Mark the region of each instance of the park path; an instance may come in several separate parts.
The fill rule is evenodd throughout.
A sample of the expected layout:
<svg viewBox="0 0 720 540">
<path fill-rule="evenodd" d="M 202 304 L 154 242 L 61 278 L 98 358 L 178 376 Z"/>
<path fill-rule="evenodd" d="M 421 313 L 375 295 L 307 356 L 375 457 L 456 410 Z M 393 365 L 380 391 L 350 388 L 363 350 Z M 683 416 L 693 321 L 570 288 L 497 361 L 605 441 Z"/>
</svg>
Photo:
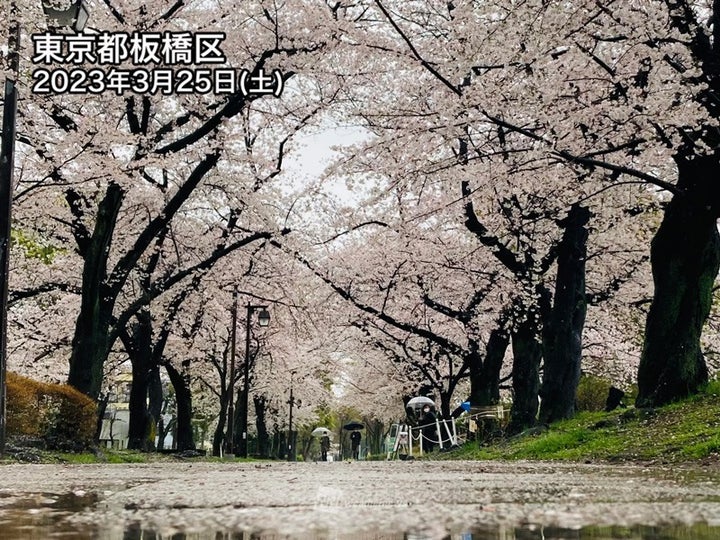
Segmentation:
<svg viewBox="0 0 720 540">
<path fill-rule="evenodd" d="M 413 461 L 379 462 L 329 462 L 331 463 L 239 462 L 167 462 L 146 464 L 68 465 L 9 464 L 0 466 L 0 524 L 4 539 L 12 538 L 12 524 L 22 515 L 45 516 L 45 533 L 75 531 L 75 538 L 124 538 L 132 528 L 169 535 L 180 532 L 200 538 L 215 538 L 215 532 L 252 531 L 267 537 L 391 537 L 412 534 L 427 538 L 440 538 L 478 528 L 498 531 L 519 526 L 548 526 L 574 529 L 591 525 L 647 525 L 704 523 L 720 527 L 720 473 L 716 469 L 518 462 Z"/>
</svg>

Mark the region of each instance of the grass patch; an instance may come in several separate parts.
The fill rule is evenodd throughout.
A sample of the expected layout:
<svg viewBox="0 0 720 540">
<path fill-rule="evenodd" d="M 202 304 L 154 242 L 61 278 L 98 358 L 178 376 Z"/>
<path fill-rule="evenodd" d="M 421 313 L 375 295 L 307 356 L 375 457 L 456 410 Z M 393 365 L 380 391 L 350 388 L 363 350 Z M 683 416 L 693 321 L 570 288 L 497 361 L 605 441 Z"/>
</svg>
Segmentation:
<svg viewBox="0 0 720 540">
<path fill-rule="evenodd" d="M 154 462 L 163 459 L 158 454 L 146 453 L 130 450 L 124 450 L 102 449 L 97 452 L 71 453 L 52 453 L 47 456 L 47 460 L 64 463 L 75 464 L 108 463 L 118 464 Z"/>
<path fill-rule="evenodd" d="M 56 461 L 72 464 L 80 464 L 97 463 L 98 461 L 97 456 L 91 453 L 60 453 L 55 455 Z"/>
<path fill-rule="evenodd" d="M 555 423 L 544 428 L 532 430 L 514 437 L 490 442 L 471 442 L 456 450 L 440 455 L 440 459 L 476 459 L 602 461 L 657 461 L 676 463 L 709 459 L 714 461 L 720 459 L 720 381 L 712 381 L 701 393 L 686 400 L 655 409 L 622 409 L 610 412 L 580 413 L 573 419 Z"/>
</svg>

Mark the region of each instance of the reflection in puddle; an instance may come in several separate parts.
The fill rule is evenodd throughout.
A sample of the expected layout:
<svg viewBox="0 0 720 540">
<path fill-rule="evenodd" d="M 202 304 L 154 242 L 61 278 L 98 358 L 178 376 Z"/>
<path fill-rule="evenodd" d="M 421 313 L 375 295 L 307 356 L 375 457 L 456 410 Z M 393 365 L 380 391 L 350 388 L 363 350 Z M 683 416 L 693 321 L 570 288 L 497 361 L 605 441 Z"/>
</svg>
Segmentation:
<svg viewBox="0 0 720 540">
<path fill-rule="evenodd" d="M 697 524 L 690 526 L 683 525 L 671 526 L 639 526 L 627 527 L 621 526 L 599 527 L 587 527 L 576 529 L 569 529 L 553 527 L 543 527 L 532 525 L 518 527 L 483 529 L 476 529 L 471 532 L 459 535 L 451 535 L 449 539 L 456 540 L 614 540 L 618 539 L 627 540 L 708 540 L 720 538 L 720 527 L 712 527 L 705 524 Z"/>
<path fill-rule="evenodd" d="M 63 521 L 60 513 L 44 512 L 30 513 L 13 513 L 0 518 L 0 539 L 7 540 L 58 538 L 69 540 L 88 540 L 100 538 L 106 540 L 278 540 L 292 538 L 314 540 L 438 540 L 442 537 L 426 535 L 422 533 L 383 533 L 379 531 L 373 534 L 307 533 L 289 536 L 261 533 L 215 531 L 184 533 L 163 534 L 144 528 L 137 524 L 130 525 L 124 530 L 106 530 L 100 524 L 96 527 L 79 529 Z M 619 527 L 590 527 L 578 529 L 566 529 L 528 525 L 519 527 L 478 528 L 474 530 L 445 536 L 443 540 L 622 540 L 708 540 L 720 538 L 720 527 L 710 527 L 706 525 L 653 527 L 649 526 Z"/>
<path fill-rule="evenodd" d="M 434 529 L 431 535 L 422 532 L 400 533 L 378 531 L 374 533 L 348 534 L 338 531 L 303 532 L 291 535 L 257 532 L 247 532 L 209 531 L 165 534 L 143 527 L 135 522 L 122 527 L 109 527 L 102 523 L 80 525 L 67 518 L 72 515 L 95 506 L 99 500 L 98 495 L 91 492 L 77 491 L 62 495 L 40 493 L 19 498 L 0 496 L 0 540 L 53 539 L 78 540 L 278 540 L 290 538 L 320 540 L 583 540 L 708 540 L 720 538 L 720 528 L 703 524 L 694 525 L 589 527 L 574 529 L 541 526 L 532 524 L 520 526 L 497 526 L 479 527 L 442 536 Z"/>
<path fill-rule="evenodd" d="M 87 527 L 84 531 L 80 531 L 64 519 L 69 515 L 95 505 L 98 500 L 97 494 L 90 492 L 78 491 L 60 495 L 41 493 L 15 498 L 10 502 L 4 500 L 0 502 L 0 540 L 55 538 L 62 538 L 70 540 L 81 540 L 98 538 L 93 529 Z M 10 498 L 5 495 L 4 499 Z"/>
<path fill-rule="evenodd" d="M 648 526 L 622 527 L 590 527 L 578 529 L 566 529 L 528 525 L 523 527 L 478 529 L 446 536 L 443 540 L 646 540 L 708 540 L 720 538 L 720 528 L 705 525 L 652 527 Z M 440 540 L 438 536 L 427 536 L 423 534 L 384 533 L 345 535 L 341 533 L 301 534 L 291 536 L 256 533 L 207 532 L 203 533 L 179 533 L 164 535 L 134 525 L 121 532 L 110 534 L 100 530 L 96 532 L 97 536 L 80 533 L 76 536 L 65 533 L 62 537 L 82 540 L 89 538 L 100 538 L 112 540 L 278 540 L 290 538 L 320 540 Z M 21 538 L 42 538 L 39 536 L 25 536 Z M 0 538 L 7 538 L 0 533 Z"/>
</svg>

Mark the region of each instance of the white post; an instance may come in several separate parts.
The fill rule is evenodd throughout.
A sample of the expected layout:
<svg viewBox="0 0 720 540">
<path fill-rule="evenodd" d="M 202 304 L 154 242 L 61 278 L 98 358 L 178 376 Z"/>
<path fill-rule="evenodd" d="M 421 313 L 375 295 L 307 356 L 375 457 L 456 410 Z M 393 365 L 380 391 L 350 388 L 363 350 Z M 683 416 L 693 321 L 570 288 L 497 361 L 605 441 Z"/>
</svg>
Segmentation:
<svg viewBox="0 0 720 540">
<path fill-rule="evenodd" d="M 447 419 L 443 419 L 443 424 L 445 428 L 447 435 L 448 433 L 449 442 L 448 446 L 451 447 L 455 442 L 454 437 L 453 439 L 453 434 L 448 426 L 448 422 L 450 422 L 451 421 Z M 454 422 L 453 424 L 452 423 L 454 429 Z"/>
<path fill-rule="evenodd" d="M 439 448 L 443 450 L 443 438 L 441 432 L 439 420 L 438 418 L 435 419 L 436 427 L 436 433 L 438 437 L 439 441 Z"/>
</svg>

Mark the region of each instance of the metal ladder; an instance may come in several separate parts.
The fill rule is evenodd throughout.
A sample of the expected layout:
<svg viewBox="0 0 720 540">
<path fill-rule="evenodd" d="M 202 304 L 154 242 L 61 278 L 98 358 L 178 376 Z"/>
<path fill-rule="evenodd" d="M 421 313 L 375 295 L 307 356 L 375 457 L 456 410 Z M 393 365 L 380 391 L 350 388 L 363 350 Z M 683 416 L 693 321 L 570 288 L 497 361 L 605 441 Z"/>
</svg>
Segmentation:
<svg viewBox="0 0 720 540">
<path fill-rule="evenodd" d="M 402 450 L 405 450 L 405 454 L 409 456 L 412 455 L 412 443 L 410 426 L 406 424 L 401 424 L 398 429 L 398 430 L 394 446 L 392 451 L 388 453 L 387 460 L 397 459 Z"/>
</svg>

